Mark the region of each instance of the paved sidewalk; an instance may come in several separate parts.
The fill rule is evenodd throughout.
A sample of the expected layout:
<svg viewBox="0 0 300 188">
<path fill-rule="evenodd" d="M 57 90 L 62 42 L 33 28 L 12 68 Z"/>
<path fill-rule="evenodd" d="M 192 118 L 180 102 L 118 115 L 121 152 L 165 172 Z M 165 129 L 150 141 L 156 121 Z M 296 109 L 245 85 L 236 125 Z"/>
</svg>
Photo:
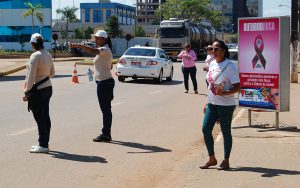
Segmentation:
<svg viewBox="0 0 300 188">
<path fill-rule="evenodd" d="M 159 187 L 187 187 L 196 188 L 219 187 L 268 188 L 296 188 L 300 187 L 300 115 L 299 105 L 300 107 L 300 84 L 291 84 L 291 96 L 290 111 L 279 113 L 280 129 L 271 128 L 275 122 L 275 112 L 252 112 L 252 127 L 248 126 L 248 110 L 240 108 L 238 113 L 233 122 L 232 135 L 233 133 L 233 146 L 230 161 L 231 169 L 227 171 L 218 171 L 215 167 L 204 170 L 199 168 L 199 165 L 203 164 L 208 160 L 206 148 L 198 143 L 193 147 L 193 151 L 188 152 L 185 161 L 181 161 L 176 167 L 169 177 L 160 184 Z M 221 134 L 217 134 L 215 144 L 215 152 L 219 165 L 223 158 L 223 138 Z M 292 125 L 299 129 L 282 129 L 287 128 Z M 199 126 L 199 134 L 202 134 Z"/>
</svg>

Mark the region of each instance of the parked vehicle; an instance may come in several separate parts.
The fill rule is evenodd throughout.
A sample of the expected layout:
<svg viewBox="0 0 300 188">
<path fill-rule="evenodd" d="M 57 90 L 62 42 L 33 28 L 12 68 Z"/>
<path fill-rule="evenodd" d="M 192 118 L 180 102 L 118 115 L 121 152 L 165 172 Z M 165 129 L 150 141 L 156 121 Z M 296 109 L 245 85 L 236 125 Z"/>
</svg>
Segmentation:
<svg viewBox="0 0 300 188">
<path fill-rule="evenodd" d="M 176 18 L 171 18 L 168 20 L 164 20 L 160 23 L 160 27 L 157 32 L 158 36 L 158 47 L 159 47 L 165 50 L 167 54 L 175 59 L 182 49 L 185 43 L 190 43 L 198 58 L 203 59 L 206 57 L 205 51 L 204 49 L 207 45 L 212 43 L 216 38 L 220 38 L 220 33 L 217 32 L 211 27 L 207 24 L 201 23 L 203 24 L 198 24 L 190 22 L 187 20 L 179 20 Z"/>
<path fill-rule="evenodd" d="M 117 64 L 116 73 L 119 81 L 124 82 L 126 78 L 131 77 L 132 79 L 143 78 L 151 78 L 158 83 L 161 83 L 164 77 L 167 81 L 172 81 L 173 77 L 173 65 L 172 58 L 169 58 L 163 49 L 155 47 L 137 46 L 128 49 L 119 59 Z"/>
<path fill-rule="evenodd" d="M 230 55 L 229 59 L 233 62 L 238 62 L 238 48 L 229 48 L 228 50 Z"/>
</svg>

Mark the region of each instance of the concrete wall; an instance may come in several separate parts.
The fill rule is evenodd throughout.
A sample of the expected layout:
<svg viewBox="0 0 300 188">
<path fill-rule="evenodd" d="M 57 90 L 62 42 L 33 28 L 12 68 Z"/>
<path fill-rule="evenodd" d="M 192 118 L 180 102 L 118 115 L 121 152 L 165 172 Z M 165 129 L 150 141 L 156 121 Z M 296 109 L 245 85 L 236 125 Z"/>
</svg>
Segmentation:
<svg viewBox="0 0 300 188">
<path fill-rule="evenodd" d="M 116 39 L 112 39 L 112 43 L 113 53 L 114 57 L 120 57 L 127 49 L 127 41 L 124 39 L 126 38 L 114 38 Z M 128 42 L 128 48 L 133 46 L 138 45 L 144 46 L 148 40 L 149 46 L 156 47 L 157 43 L 157 39 L 149 37 L 135 37 L 135 38 L 129 41 Z"/>
</svg>

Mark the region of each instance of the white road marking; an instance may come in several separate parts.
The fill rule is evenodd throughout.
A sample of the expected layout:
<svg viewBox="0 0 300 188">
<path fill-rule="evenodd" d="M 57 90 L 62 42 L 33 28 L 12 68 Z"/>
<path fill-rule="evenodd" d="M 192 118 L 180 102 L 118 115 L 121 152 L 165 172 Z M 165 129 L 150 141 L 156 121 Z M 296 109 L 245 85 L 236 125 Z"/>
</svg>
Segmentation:
<svg viewBox="0 0 300 188">
<path fill-rule="evenodd" d="M 163 91 L 161 90 L 156 90 L 158 91 L 154 91 L 149 93 L 150 95 L 154 95 L 158 93 L 161 93 Z"/>
<path fill-rule="evenodd" d="M 10 136 L 16 136 L 20 135 L 33 131 L 37 129 L 37 127 L 33 127 L 26 129 L 10 134 L 8 135 Z"/>
<path fill-rule="evenodd" d="M 123 104 L 125 102 L 115 102 L 117 103 L 113 103 L 112 106 L 115 106 Z"/>
</svg>

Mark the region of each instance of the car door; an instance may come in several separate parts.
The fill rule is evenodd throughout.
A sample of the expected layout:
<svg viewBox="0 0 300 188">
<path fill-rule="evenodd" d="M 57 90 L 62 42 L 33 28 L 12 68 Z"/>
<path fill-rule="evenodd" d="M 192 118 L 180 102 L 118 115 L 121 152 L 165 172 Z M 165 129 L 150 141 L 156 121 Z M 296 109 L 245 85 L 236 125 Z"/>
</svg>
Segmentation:
<svg viewBox="0 0 300 188">
<path fill-rule="evenodd" d="M 167 75 L 165 76 L 170 76 L 171 71 L 172 69 L 173 63 L 172 59 L 168 57 L 167 53 L 163 50 L 161 51 L 163 52 L 165 57 L 166 57 L 167 68 L 168 72 L 167 70 Z"/>
<path fill-rule="evenodd" d="M 170 74 L 170 67 L 169 60 L 167 56 L 164 52 L 165 51 L 159 50 L 159 58 L 160 58 L 163 69 L 163 77 L 169 76 Z"/>
</svg>

